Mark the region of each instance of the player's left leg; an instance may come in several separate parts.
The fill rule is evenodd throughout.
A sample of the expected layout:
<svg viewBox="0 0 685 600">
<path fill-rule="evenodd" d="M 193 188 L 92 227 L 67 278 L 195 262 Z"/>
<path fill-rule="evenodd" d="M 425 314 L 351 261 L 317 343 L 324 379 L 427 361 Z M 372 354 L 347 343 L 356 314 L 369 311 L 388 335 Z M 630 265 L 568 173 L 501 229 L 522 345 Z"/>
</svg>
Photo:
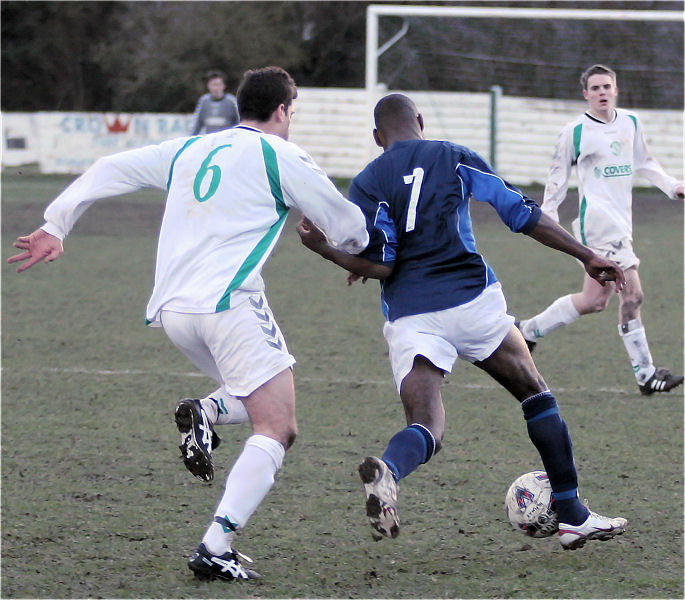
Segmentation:
<svg viewBox="0 0 685 600">
<path fill-rule="evenodd" d="M 683 375 L 673 375 L 666 368 L 655 368 L 642 322 L 640 310 L 644 298 L 637 266 L 624 270 L 626 281 L 626 286 L 619 294 L 619 323 L 618 330 L 630 359 L 632 368 L 642 395 L 650 395 L 654 393 L 667 392 L 681 384 L 683 380 Z"/>
<path fill-rule="evenodd" d="M 250 419 L 242 401 L 228 392 L 224 386 L 222 386 L 199 401 L 204 411 L 206 412 L 210 422 L 214 425 L 241 424 L 246 422 Z"/>
<path fill-rule="evenodd" d="M 381 534 L 395 538 L 399 533 L 399 518 L 397 514 L 397 500 L 398 482 L 429 460 L 439 449 L 444 434 L 445 416 L 440 389 L 445 371 L 449 371 L 457 357 L 456 348 L 441 335 L 444 327 L 440 319 L 441 313 L 431 313 L 427 315 L 412 315 L 385 323 L 383 333 L 388 344 L 390 361 L 394 380 L 404 406 L 407 427 L 396 433 L 389 441 L 381 457 L 367 456 L 359 466 L 359 474 L 365 490 L 367 516 L 372 527 Z"/>
<path fill-rule="evenodd" d="M 622 518 L 607 518 L 590 512 L 578 499 L 578 478 L 573 456 L 572 442 L 566 423 L 561 417 L 556 401 L 535 366 L 519 330 L 513 326 L 495 352 L 489 358 L 473 363 L 487 372 L 507 389 L 521 404 L 529 436 L 539 453 L 551 484 L 555 505 L 560 525 L 560 542 L 564 548 L 573 549 L 581 546 L 589 539 L 605 539 L 623 532 L 627 521 Z"/>
<path fill-rule="evenodd" d="M 220 439 L 213 428 L 220 410 L 209 396 L 203 399 L 185 398 L 177 404 L 174 416 L 176 425 L 181 437 L 179 448 L 186 468 L 196 477 L 204 481 L 213 481 L 214 475 L 212 452 L 220 444 Z M 199 315 L 189 315 L 168 311 L 161 311 L 161 321 L 165 332 L 169 338 L 201 372 L 221 383 L 222 379 L 220 371 L 211 353 L 197 333 Z M 239 413 L 241 407 L 231 405 L 235 413 Z M 238 399 L 232 399 L 237 403 Z"/>
<path fill-rule="evenodd" d="M 427 461 L 440 450 L 445 428 L 445 412 L 440 389 L 445 373 L 424 356 L 417 355 L 414 360 L 412 369 L 401 383 L 400 394 L 405 413 L 407 428 L 397 433 L 390 441 L 382 458 L 390 467 L 397 481 L 404 478 Z"/>
</svg>

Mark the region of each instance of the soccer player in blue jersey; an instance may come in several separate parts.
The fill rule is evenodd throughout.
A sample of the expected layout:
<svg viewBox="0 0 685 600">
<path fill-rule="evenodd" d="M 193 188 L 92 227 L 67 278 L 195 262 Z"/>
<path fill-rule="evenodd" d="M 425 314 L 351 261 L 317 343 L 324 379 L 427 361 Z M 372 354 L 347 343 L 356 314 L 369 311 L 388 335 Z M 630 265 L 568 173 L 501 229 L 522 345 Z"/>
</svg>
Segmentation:
<svg viewBox="0 0 685 600">
<path fill-rule="evenodd" d="M 384 328 L 393 374 L 405 411 L 407 427 L 392 436 L 381 458 L 369 456 L 358 466 L 365 489 L 367 515 L 373 528 L 389 538 L 398 536 L 397 484 L 440 450 L 445 428 L 445 415 L 440 389 L 444 373 L 450 372 L 457 357 L 468 360 L 491 375 L 520 402 L 530 438 L 538 450 L 550 481 L 558 517 L 560 545 L 569 550 L 583 546 L 588 539 L 607 539 L 623 532 L 628 521 L 622 517 L 608 518 L 590 511 L 578 500 L 578 483 L 570 436 L 553 395 L 538 372 L 514 318 L 506 313 L 506 303 L 500 284 L 484 257 L 476 250 L 469 211 L 470 197 L 490 203 L 512 232 L 520 232 L 580 260 L 591 277 L 603 285 L 612 280 L 619 291 L 626 282 L 618 265 L 591 252 L 541 211 L 538 205 L 494 173 L 484 160 L 469 149 L 450 142 L 424 140 L 422 118 L 413 102 L 402 94 L 390 94 L 376 105 L 374 139 L 385 150 L 352 181 L 349 194 L 366 216 L 371 242 L 359 256 L 332 247 L 318 228 L 304 216 L 297 227 L 304 245 L 349 271 L 348 284 L 361 277 L 380 279 L 383 310 L 387 319 Z"/>
</svg>

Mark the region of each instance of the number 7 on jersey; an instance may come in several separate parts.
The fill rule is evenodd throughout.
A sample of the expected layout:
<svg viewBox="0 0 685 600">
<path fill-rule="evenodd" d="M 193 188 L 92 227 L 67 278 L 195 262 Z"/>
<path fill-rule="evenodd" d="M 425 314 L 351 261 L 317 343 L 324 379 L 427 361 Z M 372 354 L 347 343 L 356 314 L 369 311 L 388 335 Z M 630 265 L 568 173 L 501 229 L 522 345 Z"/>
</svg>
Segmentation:
<svg viewBox="0 0 685 600">
<path fill-rule="evenodd" d="M 413 231 L 415 227 L 417 206 L 423 180 L 424 170 L 420 167 L 416 167 L 411 174 L 403 176 L 404 183 L 411 186 L 410 200 L 409 202 L 405 232 Z"/>
</svg>

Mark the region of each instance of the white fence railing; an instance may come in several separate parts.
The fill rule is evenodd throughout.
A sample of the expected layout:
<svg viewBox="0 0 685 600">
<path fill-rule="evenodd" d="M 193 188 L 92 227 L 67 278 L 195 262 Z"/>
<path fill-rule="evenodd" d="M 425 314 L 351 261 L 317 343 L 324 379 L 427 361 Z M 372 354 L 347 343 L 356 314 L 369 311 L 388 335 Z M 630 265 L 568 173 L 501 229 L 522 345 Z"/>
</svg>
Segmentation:
<svg viewBox="0 0 685 600">
<path fill-rule="evenodd" d="M 138 113 L 134 114 L 41 112 L 35 113 L 2 113 L 2 167 L 36 162 L 43 173 L 80 173 L 101 156 L 187 134 L 191 115 Z M 332 177 L 354 177 L 379 151 L 371 141 L 373 99 L 362 89 L 332 88 L 300 88 L 290 139 L 307 150 L 324 170 Z M 563 125 L 585 109 L 584 102 L 511 97 L 503 96 L 499 101 L 497 116 L 497 170 L 500 175 L 515 184 L 544 183 L 557 136 Z M 408 92 L 424 116 L 427 138 L 450 140 L 472 148 L 485 158 L 490 159 L 490 95 L 485 93 Z M 679 111 L 639 110 L 651 152 L 669 173 L 676 177 L 683 177 L 683 113 Z"/>
</svg>

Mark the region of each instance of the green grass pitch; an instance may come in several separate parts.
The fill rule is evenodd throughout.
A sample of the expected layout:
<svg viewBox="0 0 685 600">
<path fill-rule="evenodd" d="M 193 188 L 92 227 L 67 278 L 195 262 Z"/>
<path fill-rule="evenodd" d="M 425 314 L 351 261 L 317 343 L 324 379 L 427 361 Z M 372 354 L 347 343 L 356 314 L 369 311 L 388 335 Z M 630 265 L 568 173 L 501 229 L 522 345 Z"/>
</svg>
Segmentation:
<svg viewBox="0 0 685 600">
<path fill-rule="evenodd" d="M 540 343 L 534 359 L 556 396 L 572 435 L 583 496 L 596 511 L 625 516 L 630 522 L 626 534 L 607 543 L 594 542 L 575 552 L 564 552 L 555 538 L 532 540 L 511 529 L 502 505 L 508 484 L 521 473 L 541 467 L 516 402 L 478 369 L 459 361 L 443 388 L 448 424 L 444 451 L 402 483 L 399 498 L 403 530 L 397 540 L 372 541 L 355 466 L 364 455 L 381 453 L 389 436 L 403 426 L 402 409 L 390 377 L 376 282 L 346 288 L 344 272 L 302 248 L 295 230 L 295 213 L 264 273 L 271 305 L 298 362 L 295 369 L 300 434 L 273 489 L 235 545 L 253 558 L 264 579 L 254 583 L 197 582 L 185 562 L 199 541 L 223 489 L 224 476 L 249 432 L 248 426 L 221 427 L 223 443 L 216 453 L 217 481 L 207 485 L 191 477 L 179 459 L 173 411 L 178 398 L 204 395 L 214 388 L 159 331 L 144 327 L 144 310 L 152 283 L 156 239 L 164 195 L 147 191 L 101 202 L 87 211 L 66 243 L 62 259 L 19 275 L 4 260 L 13 254 L 12 240 L 40 226 L 43 208 L 70 180 L 15 172 L 2 178 L 2 598 L 294 598 L 526 598 L 537 597 L 614 598 L 683 596 L 683 390 L 647 398 L 640 396 L 617 330 L 617 299 L 605 313 L 584 318 Z M 683 206 L 652 190 L 635 197 L 635 242 L 646 299 L 642 315 L 656 364 L 683 372 Z M 472 204 L 477 241 L 502 281 L 512 314 L 524 319 L 580 285 L 583 272 L 573 259 L 544 248 L 524 236 L 511 234 L 487 205 Z M 567 224 L 575 200 L 569 199 L 561 220 Z"/>
</svg>

